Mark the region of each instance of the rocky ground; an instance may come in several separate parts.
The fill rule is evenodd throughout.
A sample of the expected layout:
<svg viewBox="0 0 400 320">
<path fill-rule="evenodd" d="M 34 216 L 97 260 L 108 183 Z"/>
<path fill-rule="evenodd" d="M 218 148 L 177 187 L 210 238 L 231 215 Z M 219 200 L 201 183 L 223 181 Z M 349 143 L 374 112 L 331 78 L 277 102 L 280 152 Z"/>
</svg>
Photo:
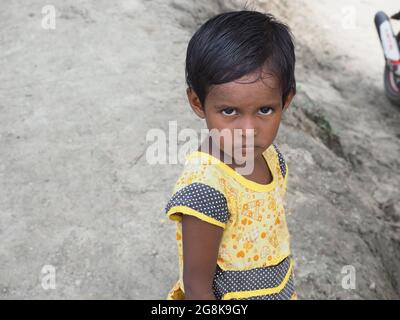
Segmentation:
<svg viewBox="0 0 400 320">
<path fill-rule="evenodd" d="M 145 156 L 147 146 L 146 135 L 151 127 L 168 131 L 169 121 L 176 120 L 179 128 L 204 128 L 204 124 L 192 114 L 186 101 L 184 79 L 184 61 L 187 42 L 200 23 L 220 11 L 242 8 L 244 1 L 125 0 L 113 1 L 52 1 L 57 13 L 55 30 L 44 30 L 41 25 L 43 3 L 37 0 L 21 1 L 1 3 L 0 18 L 0 184 L 0 299 L 27 298 L 163 299 L 178 275 L 173 223 L 165 219 L 162 212 L 182 165 L 149 165 Z M 385 98 L 382 85 L 383 58 L 373 23 L 373 14 L 380 8 L 390 13 L 398 10 L 394 1 L 282 1 L 270 1 L 247 1 L 248 6 L 273 13 L 291 26 L 296 40 L 298 93 L 281 126 L 277 142 L 287 159 L 290 170 L 287 198 L 288 221 L 291 232 L 299 298 L 306 299 L 400 299 L 400 149 L 400 108 L 392 105 Z M 42 267 L 50 264 L 56 269 L 56 289 L 46 290 L 42 286 Z M 356 289 L 342 288 L 343 267 L 351 265 L 356 273 Z"/>
</svg>

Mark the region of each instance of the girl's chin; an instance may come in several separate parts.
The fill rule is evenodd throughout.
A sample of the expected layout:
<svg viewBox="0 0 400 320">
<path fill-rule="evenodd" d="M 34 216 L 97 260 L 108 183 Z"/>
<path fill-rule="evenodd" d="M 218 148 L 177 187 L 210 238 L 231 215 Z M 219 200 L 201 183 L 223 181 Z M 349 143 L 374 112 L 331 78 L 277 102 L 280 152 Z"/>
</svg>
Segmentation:
<svg viewBox="0 0 400 320">
<path fill-rule="evenodd" d="M 246 158 L 248 158 L 253 159 L 251 158 L 256 158 L 258 154 L 258 148 L 256 147 L 244 147 L 246 148 L 241 147 L 239 148 L 234 150 L 230 150 L 227 152 L 224 151 L 224 153 L 228 155 L 234 159 L 237 159 L 242 161 Z"/>
</svg>

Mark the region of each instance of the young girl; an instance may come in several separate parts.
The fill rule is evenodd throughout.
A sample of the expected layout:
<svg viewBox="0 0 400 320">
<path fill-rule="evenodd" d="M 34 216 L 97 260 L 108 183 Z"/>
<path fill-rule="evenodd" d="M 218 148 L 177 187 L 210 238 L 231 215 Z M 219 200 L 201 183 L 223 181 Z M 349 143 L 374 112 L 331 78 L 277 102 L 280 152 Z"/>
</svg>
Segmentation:
<svg viewBox="0 0 400 320">
<path fill-rule="evenodd" d="M 233 138 L 229 141 L 210 135 L 197 150 L 186 155 L 186 161 L 183 171 L 175 185 L 172 196 L 165 208 L 166 215 L 176 222 L 176 236 L 179 260 L 179 279 L 168 294 L 167 299 L 173 300 L 192 299 L 296 299 L 293 275 L 293 262 L 290 249 L 289 237 L 283 205 L 288 175 L 288 166 L 274 141 L 277 134 L 283 112 L 289 107 L 296 90 L 294 47 L 289 29 L 269 14 L 245 10 L 219 14 L 202 25 L 189 42 L 186 60 L 187 95 L 191 107 L 197 116 L 205 120 L 209 130 L 231 132 Z M 243 155 L 252 170 L 245 174 L 239 174 L 240 164 Z M 247 138 L 247 131 L 252 134 L 249 145 Z M 233 134 L 234 130 L 241 130 L 241 136 Z"/>
</svg>

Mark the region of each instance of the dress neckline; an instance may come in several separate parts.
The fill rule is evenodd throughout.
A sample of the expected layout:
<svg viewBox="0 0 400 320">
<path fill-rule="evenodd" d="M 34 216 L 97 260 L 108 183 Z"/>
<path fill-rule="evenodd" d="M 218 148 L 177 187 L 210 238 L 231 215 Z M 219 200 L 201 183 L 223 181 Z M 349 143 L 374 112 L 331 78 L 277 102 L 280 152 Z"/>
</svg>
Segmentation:
<svg viewBox="0 0 400 320">
<path fill-rule="evenodd" d="M 267 184 L 262 184 L 251 180 L 245 177 L 238 173 L 238 172 L 216 157 L 206 152 L 196 150 L 189 153 L 186 157 L 187 160 L 190 160 L 196 157 L 200 157 L 206 159 L 209 163 L 218 165 L 220 168 L 244 186 L 250 189 L 257 191 L 270 191 L 275 188 L 277 179 L 272 161 L 269 150 L 272 144 L 267 149 L 263 151 L 262 155 L 272 176 L 272 181 Z"/>
</svg>

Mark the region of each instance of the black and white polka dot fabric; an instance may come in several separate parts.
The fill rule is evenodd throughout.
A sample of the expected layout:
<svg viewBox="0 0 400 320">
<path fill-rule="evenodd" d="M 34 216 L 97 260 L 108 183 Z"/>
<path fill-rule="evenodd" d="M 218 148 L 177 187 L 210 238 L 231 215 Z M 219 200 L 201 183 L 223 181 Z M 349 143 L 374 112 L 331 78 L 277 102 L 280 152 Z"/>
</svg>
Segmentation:
<svg viewBox="0 0 400 320">
<path fill-rule="evenodd" d="M 232 292 L 250 291 L 271 288 L 277 287 L 282 283 L 290 268 L 290 255 L 277 265 L 275 266 L 261 267 L 248 270 L 238 271 L 222 270 L 218 265 L 217 267 L 213 282 L 213 290 L 217 299 L 221 299 L 223 295 Z M 291 285 L 288 281 L 284 288 L 279 293 L 263 296 L 258 296 L 259 299 L 275 299 L 273 298 L 281 299 L 287 296 L 291 296 L 294 291 L 293 280 Z"/>
<path fill-rule="evenodd" d="M 286 173 L 286 169 L 284 157 L 283 156 L 276 145 L 274 143 L 273 145 L 277 153 L 279 162 L 280 169 L 283 177 L 285 177 Z"/>
<path fill-rule="evenodd" d="M 218 190 L 208 185 L 198 182 L 194 182 L 184 187 L 175 193 L 167 204 L 165 210 L 166 214 L 172 208 L 176 206 L 185 206 L 214 219 L 222 223 L 228 223 L 229 217 L 227 202 L 225 196 Z"/>
<path fill-rule="evenodd" d="M 285 286 L 280 292 L 268 295 L 264 295 L 251 297 L 247 298 L 241 298 L 237 300 L 290 300 L 295 292 L 294 287 L 294 281 L 292 273 Z"/>
</svg>

